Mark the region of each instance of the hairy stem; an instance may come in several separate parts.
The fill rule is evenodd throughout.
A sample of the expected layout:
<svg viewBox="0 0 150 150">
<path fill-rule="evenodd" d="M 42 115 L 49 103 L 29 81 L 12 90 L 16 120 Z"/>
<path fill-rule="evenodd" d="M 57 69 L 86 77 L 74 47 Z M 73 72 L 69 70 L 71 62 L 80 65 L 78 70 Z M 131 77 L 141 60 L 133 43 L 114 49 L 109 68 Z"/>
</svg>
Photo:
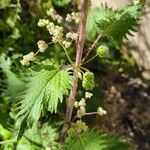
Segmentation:
<svg viewBox="0 0 150 150">
<path fill-rule="evenodd" d="M 76 61 L 75 65 L 79 67 L 80 67 L 82 58 L 83 50 L 84 40 L 85 36 L 86 24 L 87 16 L 88 12 L 89 0 L 84 0 L 81 13 L 81 21 L 79 27 L 79 37 L 77 45 L 76 57 Z M 77 90 L 78 80 L 78 70 L 76 69 L 74 69 L 72 82 L 72 86 L 68 101 L 68 103 L 66 115 L 66 122 L 70 122 L 72 115 L 73 107 L 74 103 Z"/>
</svg>

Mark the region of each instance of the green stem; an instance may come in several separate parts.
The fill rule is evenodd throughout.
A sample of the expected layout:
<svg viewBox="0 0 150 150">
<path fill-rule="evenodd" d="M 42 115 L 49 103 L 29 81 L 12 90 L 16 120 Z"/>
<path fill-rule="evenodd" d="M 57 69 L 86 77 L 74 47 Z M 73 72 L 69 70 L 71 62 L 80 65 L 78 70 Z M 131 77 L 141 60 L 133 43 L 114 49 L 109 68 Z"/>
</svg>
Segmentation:
<svg viewBox="0 0 150 150">
<path fill-rule="evenodd" d="M 67 49 L 62 45 L 64 44 L 59 43 L 62 47 L 69 61 L 72 66 L 74 66 L 74 65 L 67 51 Z"/>
<path fill-rule="evenodd" d="M 82 64 L 83 65 L 84 65 L 91 61 L 97 57 L 97 54 L 95 55 L 91 58 Z"/>
</svg>

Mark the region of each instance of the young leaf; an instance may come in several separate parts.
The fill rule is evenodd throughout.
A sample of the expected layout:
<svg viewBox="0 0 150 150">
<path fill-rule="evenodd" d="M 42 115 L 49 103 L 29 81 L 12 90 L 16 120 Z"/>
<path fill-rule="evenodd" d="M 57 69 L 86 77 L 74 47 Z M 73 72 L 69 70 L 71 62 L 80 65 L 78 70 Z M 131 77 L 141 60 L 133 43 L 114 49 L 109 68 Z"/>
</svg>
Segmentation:
<svg viewBox="0 0 150 150">
<path fill-rule="evenodd" d="M 109 134 L 103 133 L 92 131 L 86 131 L 79 135 L 78 133 L 75 137 L 70 138 L 69 141 L 66 142 L 64 146 L 64 150 L 127 150 L 128 148 L 128 146 L 124 143 L 119 140 L 119 138 L 113 135 Z"/>
<path fill-rule="evenodd" d="M 20 110 L 16 116 L 16 120 L 17 120 L 16 124 L 20 129 L 19 136 L 23 133 L 25 128 L 31 126 L 38 121 L 41 115 L 42 111 L 46 110 L 52 112 L 52 113 L 57 111 L 57 106 L 59 101 L 62 102 L 63 100 L 63 95 L 68 93 L 69 88 L 70 89 L 71 78 L 70 73 L 64 70 L 56 70 L 58 69 L 49 70 L 43 69 L 37 72 L 33 71 L 32 70 L 31 76 L 30 76 L 26 78 L 27 82 L 27 89 L 22 97 L 21 105 L 17 108 Z"/>
</svg>

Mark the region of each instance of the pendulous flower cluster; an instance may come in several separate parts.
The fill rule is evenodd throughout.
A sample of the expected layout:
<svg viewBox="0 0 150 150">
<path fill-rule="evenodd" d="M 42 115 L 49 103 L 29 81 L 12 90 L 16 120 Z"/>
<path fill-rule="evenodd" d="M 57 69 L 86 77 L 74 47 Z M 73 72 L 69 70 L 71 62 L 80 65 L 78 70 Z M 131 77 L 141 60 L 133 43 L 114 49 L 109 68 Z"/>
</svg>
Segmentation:
<svg viewBox="0 0 150 150">
<path fill-rule="evenodd" d="M 51 9 L 47 11 L 47 15 L 51 17 L 53 20 L 57 22 L 56 25 L 48 19 L 39 19 L 38 24 L 39 27 L 46 27 L 46 28 L 51 36 L 52 36 L 52 43 L 58 43 L 63 46 L 63 48 L 67 49 L 68 48 L 72 45 L 72 41 L 75 40 L 75 42 L 78 38 L 78 34 L 73 32 L 73 31 L 68 32 L 65 36 L 64 33 L 64 28 L 59 24 L 63 23 L 62 25 L 64 25 L 63 20 L 63 17 L 58 14 L 57 13 L 52 7 Z M 33 61 L 34 60 L 36 55 L 40 52 L 44 53 L 47 48 L 48 48 L 48 44 L 44 41 L 42 40 L 40 40 L 37 42 L 38 50 L 35 54 L 32 52 L 22 57 L 24 58 L 21 60 L 21 64 L 24 65 L 29 65 L 31 61 Z M 80 19 L 80 13 L 76 12 L 72 12 L 71 14 L 67 14 L 66 18 L 64 19 L 69 22 L 70 22 L 74 21 L 75 23 L 79 23 Z"/>
</svg>

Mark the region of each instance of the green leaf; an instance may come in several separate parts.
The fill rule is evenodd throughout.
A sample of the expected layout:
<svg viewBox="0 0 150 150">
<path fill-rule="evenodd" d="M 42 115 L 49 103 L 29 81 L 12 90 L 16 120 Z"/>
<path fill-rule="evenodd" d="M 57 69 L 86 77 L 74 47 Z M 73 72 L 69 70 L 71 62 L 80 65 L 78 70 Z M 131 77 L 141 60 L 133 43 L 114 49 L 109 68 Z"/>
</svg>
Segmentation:
<svg viewBox="0 0 150 150">
<path fill-rule="evenodd" d="M 22 92 L 24 89 L 24 82 L 14 73 L 10 70 L 11 65 L 11 61 L 10 58 L 5 59 L 4 55 L 3 57 L 2 55 L 0 58 L 0 69 L 1 67 L 6 76 L 6 80 L 5 78 L 4 83 L 5 83 L 7 88 L 6 89 L 4 92 L 5 95 L 10 96 L 10 100 L 14 100 L 15 99 L 19 96 L 20 92 Z"/>
<path fill-rule="evenodd" d="M 113 20 L 109 26 L 104 30 L 104 34 L 106 34 L 106 36 L 111 37 L 113 41 L 114 41 L 120 44 L 125 36 L 125 39 L 127 35 L 132 35 L 131 32 L 132 31 L 136 31 L 135 27 L 137 27 L 139 19 L 139 18 L 141 15 L 141 10 L 139 6 L 133 5 L 135 6 L 125 6 L 119 9 L 116 14 L 115 19 L 113 19 Z"/>
<path fill-rule="evenodd" d="M 20 150 L 20 149 L 27 150 L 31 150 L 29 149 L 38 150 L 43 150 L 47 149 L 54 150 L 58 150 L 59 145 L 58 140 L 59 135 L 56 128 L 55 128 L 51 125 L 50 125 L 47 123 L 46 123 L 41 126 L 37 125 L 33 126 L 32 128 L 27 130 L 24 134 L 24 136 L 20 139 L 22 140 L 19 140 L 17 144 L 17 148 L 15 149 Z"/>
<path fill-rule="evenodd" d="M 102 31 L 108 26 L 110 19 L 113 19 L 115 15 L 116 14 L 112 11 L 113 10 L 105 6 L 101 6 L 101 7 L 94 8 L 90 8 L 87 19 L 86 29 L 87 39 L 91 41 L 94 40 L 95 40 L 95 39 L 98 34 L 102 34 Z M 99 23 L 99 27 L 98 25 Z"/>
<path fill-rule="evenodd" d="M 77 136 L 70 138 L 70 140 L 66 142 L 64 146 L 64 150 L 127 150 L 128 148 L 127 144 L 124 143 L 120 141 L 118 137 L 110 134 L 103 133 L 92 131 L 86 131 L 79 135 L 78 133 Z"/>
<path fill-rule="evenodd" d="M 103 6 L 95 8 L 90 8 L 89 14 L 88 14 L 86 30 L 87 34 L 87 39 L 91 41 L 95 40 L 95 39 L 98 34 L 102 34 L 100 35 L 105 36 L 114 41 L 115 43 L 120 44 L 121 44 L 124 37 L 129 34 L 129 35 L 131 34 L 130 31 L 135 31 L 135 28 L 138 24 L 139 18 L 141 15 L 141 6 L 137 5 L 127 5 L 117 10 L 113 10 L 107 7 L 108 6 Z"/>
<path fill-rule="evenodd" d="M 0 124 L 0 138 L 4 140 L 10 139 L 11 137 L 11 132 L 6 129 Z"/>
<path fill-rule="evenodd" d="M 17 108 L 20 110 L 16 116 L 16 121 L 17 119 L 16 125 L 20 128 L 19 135 L 20 137 L 24 131 L 26 127 L 28 127 L 27 128 L 31 126 L 35 123 L 37 123 L 40 117 L 44 111 L 56 112 L 57 110 L 57 106 L 59 101 L 62 102 L 63 100 L 63 95 L 68 93 L 69 88 L 70 89 L 71 82 L 71 78 L 70 73 L 64 70 L 56 70 L 58 69 L 49 70 L 43 69 L 37 72 L 33 71 L 32 70 L 30 74 L 29 72 L 29 77 L 26 77 L 27 83 L 26 88 L 27 86 L 27 88 L 22 97 L 21 105 Z"/>
<path fill-rule="evenodd" d="M 3 9 L 9 6 L 11 2 L 11 0 L 0 0 L 0 9 Z"/>
</svg>

